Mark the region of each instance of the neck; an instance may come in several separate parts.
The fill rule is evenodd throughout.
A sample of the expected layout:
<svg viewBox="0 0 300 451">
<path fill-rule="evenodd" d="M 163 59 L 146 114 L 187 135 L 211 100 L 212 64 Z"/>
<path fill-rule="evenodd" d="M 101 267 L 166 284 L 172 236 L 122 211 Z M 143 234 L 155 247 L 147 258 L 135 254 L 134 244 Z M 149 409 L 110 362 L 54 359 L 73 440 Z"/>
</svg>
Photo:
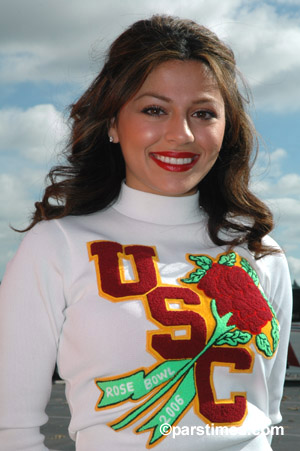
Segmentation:
<svg viewBox="0 0 300 451">
<path fill-rule="evenodd" d="M 199 222 L 203 216 L 203 212 L 199 205 L 199 192 L 186 196 L 175 197 L 159 195 L 136 190 L 129 187 L 123 182 L 119 196 L 113 207 L 115 209 L 125 215 L 144 222 L 166 225 L 170 225 L 189 224 Z"/>
</svg>

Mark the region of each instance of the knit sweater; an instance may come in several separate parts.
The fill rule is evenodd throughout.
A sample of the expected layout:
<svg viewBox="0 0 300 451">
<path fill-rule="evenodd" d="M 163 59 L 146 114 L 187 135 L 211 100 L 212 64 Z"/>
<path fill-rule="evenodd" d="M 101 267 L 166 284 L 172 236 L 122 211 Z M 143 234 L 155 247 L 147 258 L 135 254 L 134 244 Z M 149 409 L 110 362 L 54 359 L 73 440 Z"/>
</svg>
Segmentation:
<svg viewBox="0 0 300 451">
<path fill-rule="evenodd" d="M 26 234 L 16 255 L 9 264 L 0 291 L 0 449 L 8 451 L 46 451 L 39 429 L 47 420 L 45 409 L 51 393 L 51 378 L 56 361 L 61 377 L 66 381 L 66 395 L 71 410 L 70 437 L 76 440 L 76 451 L 120 451 L 152 449 L 156 450 L 265 451 L 271 448 L 267 428 L 281 421 L 279 407 L 283 388 L 291 313 L 291 284 L 284 254 L 276 254 L 256 260 L 244 245 L 231 250 L 214 245 L 207 234 L 207 215 L 198 207 L 198 194 L 184 197 L 167 197 L 136 191 L 123 184 L 118 200 L 105 210 L 84 216 L 70 216 L 59 220 L 43 221 Z M 265 243 L 276 246 L 271 237 L 265 237 Z"/>
</svg>

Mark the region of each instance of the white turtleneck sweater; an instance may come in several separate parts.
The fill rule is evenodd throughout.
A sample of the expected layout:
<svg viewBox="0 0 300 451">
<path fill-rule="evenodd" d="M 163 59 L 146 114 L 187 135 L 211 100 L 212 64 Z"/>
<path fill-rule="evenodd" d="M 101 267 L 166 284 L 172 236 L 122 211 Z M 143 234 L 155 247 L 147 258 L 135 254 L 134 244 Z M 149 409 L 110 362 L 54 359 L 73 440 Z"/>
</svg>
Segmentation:
<svg viewBox="0 0 300 451">
<path fill-rule="evenodd" d="M 284 378 L 291 312 L 291 284 L 284 254 L 268 256 L 256 261 L 246 248 L 238 247 L 229 253 L 211 242 L 206 231 L 207 217 L 198 207 L 198 195 L 183 197 L 164 197 L 133 190 L 124 184 L 118 200 L 106 210 L 86 216 L 74 216 L 40 223 L 27 233 L 16 255 L 8 266 L 0 291 L 0 449 L 7 451 L 44 451 L 43 437 L 38 430 L 47 420 L 45 409 L 50 396 L 52 374 L 56 360 L 62 378 L 66 381 L 66 394 L 72 415 L 69 431 L 76 444 L 76 451 L 120 451 L 152 449 L 156 450 L 261 451 L 271 449 L 264 430 L 281 420 L 279 408 Z M 165 422 L 174 427 L 169 435 L 163 435 Z M 266 238 L 266 243 L 276 245 L 270 238 Z M 280 340 L 278 345 L 278 323 L 280 330 Z"/>
</svg>

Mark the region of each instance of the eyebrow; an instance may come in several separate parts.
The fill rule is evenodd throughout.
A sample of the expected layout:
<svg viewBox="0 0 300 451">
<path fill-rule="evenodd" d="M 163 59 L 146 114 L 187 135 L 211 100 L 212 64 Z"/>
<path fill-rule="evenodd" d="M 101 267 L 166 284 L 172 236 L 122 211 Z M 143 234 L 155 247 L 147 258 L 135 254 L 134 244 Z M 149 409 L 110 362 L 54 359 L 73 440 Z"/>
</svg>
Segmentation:
<svg viewBox="0 0 300 451">
<path fill-rule="evenodd" d="M 134 101 L 138 101 L 140 99 L 144 97 L 153 97 L 158 99 L 169 103 L 173 100 L 167 97 L 153 92 L 147 92 L 142 94 L 141 95 L 134 99 Z M 208 96 L 207 95 L 195 100 L 191 103 L 196 104 L 206 103 L 208 102 L 219 103 L 214 97 Z"/>
</svg>

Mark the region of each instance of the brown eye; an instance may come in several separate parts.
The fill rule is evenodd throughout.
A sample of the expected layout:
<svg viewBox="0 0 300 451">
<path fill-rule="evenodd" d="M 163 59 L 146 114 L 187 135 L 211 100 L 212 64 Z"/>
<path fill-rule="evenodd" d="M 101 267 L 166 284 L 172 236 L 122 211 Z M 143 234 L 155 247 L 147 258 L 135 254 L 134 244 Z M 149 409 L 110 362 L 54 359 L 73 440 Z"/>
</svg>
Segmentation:
<svg viewBox="0 0 300 451">
<path fill-rule="evenodd" d="M 151 116 L 159 116 L 165 114 L 166 114 L 164 110 L 160 107 L 156 106 L 153 106 L 145 108 L 141 111 L 145 114 L 147 114 Z"/>
<path fill-rule="evenodd" d="M 207 120 L 209 120 L 213 118 L 216 118 L 216 114 L 214 112 L 206 110 L 201 110 L 197 111 L 192 115 L 200 119 Z"/>
</svg>

